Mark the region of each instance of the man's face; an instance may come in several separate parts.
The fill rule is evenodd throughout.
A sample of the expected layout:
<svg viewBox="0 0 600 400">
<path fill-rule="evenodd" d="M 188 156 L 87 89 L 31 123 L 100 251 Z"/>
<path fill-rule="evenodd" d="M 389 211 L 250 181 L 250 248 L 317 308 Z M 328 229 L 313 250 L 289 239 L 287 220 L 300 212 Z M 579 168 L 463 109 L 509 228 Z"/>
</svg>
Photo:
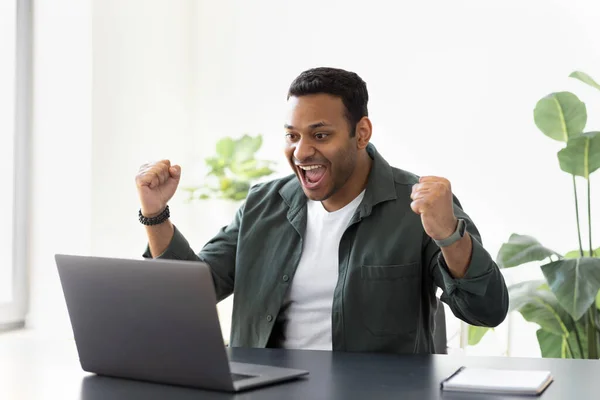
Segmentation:
<svg viewBox="0 0 600 400">
<path fill-rule="evenodd" d="M 323 201 L 327 199 L 344 186 L 354 171 L 357 158 L 357 151 L 356 137 L 350 137 L 350 125 L 345 116 L 345 108 L 341 99 L 337 97 L 325 94 L 316 94 L 297 97 L 290 97 L 288 101 L 288 111 L 285 125 L 286 135 L 285 153 L 291 166 L 301 183 L 305 194 L 310 200 Z"/>
</svg>

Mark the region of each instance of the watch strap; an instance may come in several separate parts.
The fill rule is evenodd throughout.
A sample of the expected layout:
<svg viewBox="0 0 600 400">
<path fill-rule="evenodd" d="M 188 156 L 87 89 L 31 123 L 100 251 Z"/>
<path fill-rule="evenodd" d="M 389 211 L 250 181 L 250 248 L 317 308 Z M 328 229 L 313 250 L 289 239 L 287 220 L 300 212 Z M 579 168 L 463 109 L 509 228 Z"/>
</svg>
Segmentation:
<svg viewBox="0 0 600 400">
<path fill-rule="evenodd" d="M 433 239 L 438 247 L 446 247 L 451 245 L 462 238 L 464 236 L 466 229 L 466 222 L 462 219 L 458 219 L 457 227 L 453 234 L 447 238 L 441 240 L 437 240 Z"/>
</svg>

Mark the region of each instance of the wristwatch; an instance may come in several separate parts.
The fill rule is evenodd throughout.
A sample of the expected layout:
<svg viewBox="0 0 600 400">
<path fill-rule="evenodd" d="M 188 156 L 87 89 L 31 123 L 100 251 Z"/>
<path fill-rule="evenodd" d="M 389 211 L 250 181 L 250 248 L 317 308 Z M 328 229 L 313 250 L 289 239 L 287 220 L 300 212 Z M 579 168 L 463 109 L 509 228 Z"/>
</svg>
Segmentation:
<svg viewBox="0 0 600 400">
<path fill-rule="evenodd" d="M 458 219 L 457 227 L 455 231 L 452 235 L 447 238 L 441 240 L 437 240 L 433 239 L 436 244 L 440 247 L 446 247 L 451 245 L 462 238 L 465 234 L 466 230 L 466 223 L 464 219 Z"/>
</svg>

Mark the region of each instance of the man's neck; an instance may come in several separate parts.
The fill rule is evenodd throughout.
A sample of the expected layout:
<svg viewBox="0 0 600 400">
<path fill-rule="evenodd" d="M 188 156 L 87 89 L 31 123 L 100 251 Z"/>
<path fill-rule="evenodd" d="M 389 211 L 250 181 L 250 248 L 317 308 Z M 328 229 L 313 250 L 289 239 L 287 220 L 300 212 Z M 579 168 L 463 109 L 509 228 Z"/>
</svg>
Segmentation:
<svg viewBox="0 0 600 400">
<path fill-rule="evenodd" d="M 329 212 L 334 212 L 344 207 L 357 197 L 366 187 L 373 160 L 371 158 L 365 150 L 360 153 L 353 173 L 344 186 L 338 190 L 335 194 L 322 202 L 324 208 Z"/>
</svg>

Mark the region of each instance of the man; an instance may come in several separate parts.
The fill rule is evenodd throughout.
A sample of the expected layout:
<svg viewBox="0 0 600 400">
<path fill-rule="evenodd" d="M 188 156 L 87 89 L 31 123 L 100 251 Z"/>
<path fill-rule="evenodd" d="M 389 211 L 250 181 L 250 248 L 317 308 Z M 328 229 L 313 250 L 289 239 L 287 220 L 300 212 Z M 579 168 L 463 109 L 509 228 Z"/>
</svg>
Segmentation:
<svg viewBox="0 0 600 400">
<path fill-rule="evenodd" d="M 270 347 L 400 353 L 433 353 L 434 315 L 438 306 L 436 287 L 443 289 L 442 299 L 458 318 L 475 325 L 496 326 L 504 320 L 508 307 L 507 288 L 498 267 L 483 247 L 478 230 L 453 195 L 449 181 L 440 177 L 420 177 L 390 166 L 370 143 L 372 128 L 367 109 L 368 95 L 365 82 L 356 74 L 339 69 L 315 68 L 304 72 L 293 81 L 288 94 L 288 111 L 285 123 L 285 154 L 295 174 L 253 187 L 231 224 L 223 228 L 197 255 L 169 219 L 168 203 L 178 187 L 181 169 L 167 160 L 143 165 L 136 178 L 141 205 L 140 221 L 145 224 L 149 241 L 145 256 L 207 262 L 210 268 L 219 301 L 234 293 L 231 346 Z"/>
</svg>

